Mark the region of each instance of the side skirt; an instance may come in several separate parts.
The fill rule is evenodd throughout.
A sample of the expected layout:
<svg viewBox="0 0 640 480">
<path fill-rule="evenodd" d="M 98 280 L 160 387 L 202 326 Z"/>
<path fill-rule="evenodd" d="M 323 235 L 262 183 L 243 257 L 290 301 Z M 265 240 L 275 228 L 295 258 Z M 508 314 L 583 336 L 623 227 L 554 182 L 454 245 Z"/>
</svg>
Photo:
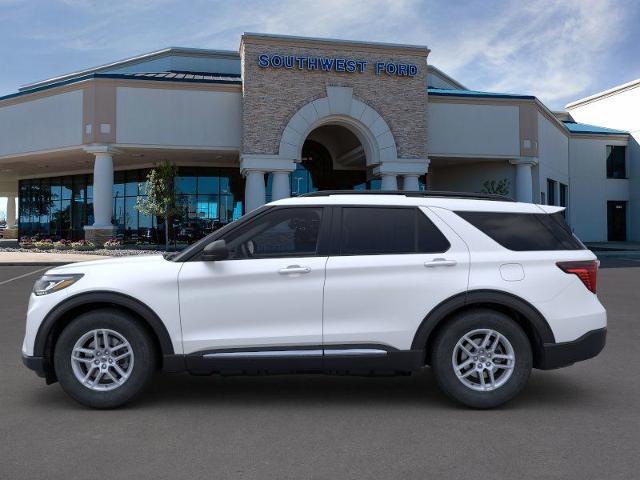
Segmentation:
<svg viewBox="0 0 640 480">
<path fill-rule="evenodd" d="M 263 375 L 286 374 L 308 374 L 313 373 L 347 375 L 399 375 L 408 374 L 421 368 L 424 364 L 424 352 L 420 350 L 397 350 L 386 346 L 374 345 L 336 345 L 327 347 L 312 347 L 298 348 L 286 347 L 263 349 L 229 349 L 198 352 L 184 356 L 185 369 L 193 375 Z"/>
</svg>

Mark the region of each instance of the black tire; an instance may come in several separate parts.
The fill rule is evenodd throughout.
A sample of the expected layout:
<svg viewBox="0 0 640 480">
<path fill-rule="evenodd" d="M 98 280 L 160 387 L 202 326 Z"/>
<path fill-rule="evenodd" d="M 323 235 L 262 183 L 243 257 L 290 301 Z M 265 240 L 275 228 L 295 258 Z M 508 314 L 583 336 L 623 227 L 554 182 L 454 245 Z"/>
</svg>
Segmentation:
<svg viewBox="0 0 640 480">
<path fill-rule="evenodd" d="M 454 400 L 472 408 L 485 409 L 497 407 L 512 399 L 524 388 L 528 380 L 532 367 L 532 354 L 531 347 L 528 337 L 519 325 L 510 317 L 500 312 L 489 309 L 474 309 L 459 314 L 446 323 L 438 333 L 432 345 L 431 354 L 431 364 L 437 383 L 447 396 Z M 491 329 L 502 335 L 510 342 L 516 357 L 511 375 L 504 384 L 491 391 L 477 391 L 464 384 L 455 373 L 452 358 L 456 344 L 464 335 L 476 329 Z"/>
<path fill-rule="evenodd" d="M 116 309 L 101 309 L 85 313 L 72 320 L 62 332 L 54 348 L 54 367 L 59 382 L 66 393 L 80 403 L 91 408 L 106 409 L 118 407 L 132 400 L 143 391 L 150 381 L 156 369 L 156 350 L 154 342 L 145 328 L 133 316 Z M 71 354 L 76 343 L 81 337 L 91 331 L 98 329 L 107 329 L 112 330 L 123 336 L 130 344 L 134 360 L 129 377 L 119 386 L 112 390 L 104 391 L 93 390 L 82 384 L 80 380 L 75 376 L 71 363 Z"/>
</svg>

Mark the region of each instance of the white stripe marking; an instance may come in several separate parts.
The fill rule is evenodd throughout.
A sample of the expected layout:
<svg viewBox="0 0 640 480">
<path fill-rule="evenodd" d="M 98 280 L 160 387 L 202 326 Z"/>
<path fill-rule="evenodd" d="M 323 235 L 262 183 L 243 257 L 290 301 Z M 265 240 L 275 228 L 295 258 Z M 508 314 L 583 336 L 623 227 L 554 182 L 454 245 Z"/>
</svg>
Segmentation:
<svg viewBox="0 0 640 480">
<path fill-rule="evenodd" d="M 42 271 L 52 268 L 49 266 L 42 268 L 22 275 L 14 277 L 10 279 L 0 282 L 0 286 L 9 283 L 13 281 L 18 280 Z"/>
</svg>

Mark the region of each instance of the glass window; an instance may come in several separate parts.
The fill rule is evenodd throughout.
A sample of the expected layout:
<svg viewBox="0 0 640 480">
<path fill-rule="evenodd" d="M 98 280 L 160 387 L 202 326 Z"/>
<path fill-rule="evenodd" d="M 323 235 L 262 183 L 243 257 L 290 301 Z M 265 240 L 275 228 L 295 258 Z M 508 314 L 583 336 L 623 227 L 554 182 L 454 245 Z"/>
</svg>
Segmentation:
<svg viewBox="0 0 640 480">
<path fill-rule="evenodd" d="M 93 197 L 93 176 L 92 174 L 88 176 L 87 180 L 86 195 L 88 199 Z"/>
<path fill-rule="evenodd" d="M 225 239 L 230 250 L 230 258 L 236 259 L 255 258 L 270 258 L 300 256 L 311 256 L 317 254 L 320 226 L 323 212 L 322 208 L 310 207 L 296 208 L 279 209 L 259 217 L 238 233 L 233 232 Z"/>
<path fill-rule="evenodd" d="M 568 186 L 565 184 L 560 183 L 559 188 L 559 205 L 565 207 L 569 206 L 568 205 Z M 566 218 L 566 208 L 561 212 L 564 218 Z"/>
<path fill-rule="evenodd" d="M 195 194 L 197 191 L 197 177 L 193 176 L 184 176 L 180 175 L 176 177 L 175 184 L 176 189 L 177 193 L 186 194 Z"/>
<path fill-rule="evenodd" d="M 510 213 L 498 212 L 455 212 L 460 216 L 508 250 L 519 251 L 581 250 L 586 247 L 574 236 L 560 213 L 550 214 Z"/>
<path fill-rule="evenodd" d="M 415 210 L 411 208 L 390 208 L 348 207 L 342 209 L 342 221 L 340 254 L 345 255 L 364 255 L 415 253 Z"/>
<path fill-rule="evenodd" d="M 123 172 L 126 174 L 125 177 L 126 180 L 124 186 L 124 192 L 125 196 L 138 196 L 138 170 L 130 171 Z"/>
<path fill-rule="evenodd" d="M 87 179 L 85 175 L 77 175 L 73 177 L 72 184 L 72 197 L 74 201 L 79 202 L 84 202 L 86 190 L 87 183 Z"/>
<path fill-rule="evenodd" d="M 557 182 L 551 179 L 547 179 L 547 195 L 548 205 L 556 205 L 556 192 L 555 194 L 556 186 Z"/>
<path fill-rule="evenodd" d="M 607 178 L 618 179 L 622 179 L 626 178 L 626 146 L 607 146 L 607 160 L 606 164 L 607 172 Z"/>
<path fill-rule="evenodd" d="M 125 197 L 125 216 L 124 220 L 125 229 L 125 233 L 128 239 L 137 230 L 138 226 L 138 213 L 135 207 L 136 203 L 136 197 Z"/>
<path fill-rule="evenodd" d="M 448 250 L 450 245 L 446 238 L 424 213 L 414 208 L 354 207 L 342 208 L 341 255 L 405 254 L 410 253 L 440 253 Z"/>
<path fill-rule="evenodd" d="M 50 197 L 51 201 L 56 201 L 61 199 L 62 179 L 58 177 L 54 178 L 48 179 L 43 179 L 43 185 L 48 182 L 50 190 Z"/>
<path fill-rule="evenodd" d="M 58 236 L 69 230 L 74 239 L 84 238 L 83 226 L 93 224 L 93 175 L 82 175 L 26 180 L 20 180 L 20 216 L 19 223 L 20 235 Z M 184 212 L 172 220 L 175 228 L 170 229 L 172 239 L 193 241 L 228 222 L 242 216 L 244 182 L 237 168 L 180 168 L 175 184 L 181 193 L 179 202 Z M 144 186 L 149 169 L 118 171 L 114 173 L 113 202 L 114 223 L 119 236 L 134 239 L 138 230 L 144 241 L 154 241 L 157 219 L 140 214 L 135 208 L 137 196 L 144 196 Z M 188 232 L 180 239 L 179 232 Z M 182 222 L 186 228 L 178 227 Z"/>
<path fill-rule="evenodd" d="M 123 198 L 125 194 L 125 171 L 118 171 L 114 173 L 114 182 L 112 191 L 114 198 Z"/>
<path fill-rule="evenodd" d="M 417 211 L 417 251 L 420 253 L 439 253 L 446 252 L 450 247 L 450 243 L 446 238 L 427 216 L 420 211 Z"/>
<path fill-rule="evenodd" d="M 201 176 L 197 178 L 197 192 L 200 194 L 219 194 L 219 177 L 211 176 Z M 195 189 L 194 191 L 188 193 L 195 193 Z"/>
<path fill-rule="evenodd" d="M 62 178 L 62 184 L 61 199 L 64 200 L 70 200 L 72 197 L 72 181 L 73 177 L 69 176 Z"/>
</svg>

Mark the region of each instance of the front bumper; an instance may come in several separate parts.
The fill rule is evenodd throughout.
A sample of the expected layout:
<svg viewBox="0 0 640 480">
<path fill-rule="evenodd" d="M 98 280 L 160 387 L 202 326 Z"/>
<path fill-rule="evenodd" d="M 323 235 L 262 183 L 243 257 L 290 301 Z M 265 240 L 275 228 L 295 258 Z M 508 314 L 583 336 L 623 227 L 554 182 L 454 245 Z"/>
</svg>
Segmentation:
<svg viewBox="0 0 640 480">
<path fill-rule="evenodd" d="M 42 378 L 46 378 L 46 374 L 45 359 L 42 357 L 24 355 L 23 353 L 22 358 L 23 364 L 28 368 L 34 371 L 38 376 Z"/>
<path fill-rule="evenodd" d="M 22 353 L 22 360 L 24 365 L 31 370 L 32 370 L 40 377 L 45 379 L 47 384 L 48 385 L 56 382 L 57 380 L 53 369 L 49 362 L 46 358 L 37 356 L 29 356 Z"/>
<path fill-rule="evenodd" d="M 576 362 L 586 360 L 599 354 L 605 346 L 607 330 L 605 327 L 600 329 L 592 330 L 573 341 L 558 343 L 547 343 L 543 345 L 542 357 L 538 363 L 537 368 L 545 370 L 558 368 L 570 365 Z"/>
</svg>

